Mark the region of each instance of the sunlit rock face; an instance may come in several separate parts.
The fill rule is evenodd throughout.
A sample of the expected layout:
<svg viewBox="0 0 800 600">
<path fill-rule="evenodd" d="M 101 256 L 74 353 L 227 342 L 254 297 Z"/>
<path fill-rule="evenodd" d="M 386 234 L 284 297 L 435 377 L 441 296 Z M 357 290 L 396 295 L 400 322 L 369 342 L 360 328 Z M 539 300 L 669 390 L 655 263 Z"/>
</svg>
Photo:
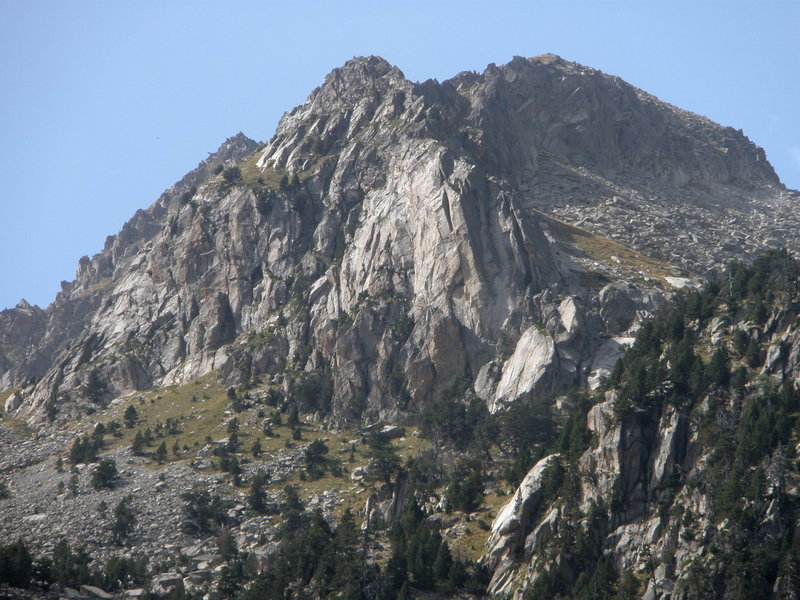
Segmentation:
<svg viewBox="0 0 800 600">
<path fill-rule="evenodd" d="M 4 388 L 20 387 L 12 411 L 33 421 L 84 401 L 88 381 L 99 382 L 101 402 L 128 391 L 184 381 L 213 370 L 230 385 L 257 377 L 315 376 L 331 384 L 325 408 L 333 422 L 379 420 L 417 411 L 452 388 L 474 393 L 495 411 L 521 398 L 550 393 L 566 385 L 598 385 L 642 319 L 661 305 L 679 280 L 682 285 L 729 259 L 756 251 L 768 238 L 795 239 L 794 193 L 783 189 L 761 150 L 740 133 L 664 103 L 614 77 L 546 54 L 446 80 L 410 83 L 399 69 L 376 57 L 356 58 L 332 72 L 302 105 L 286 113 L 269 143 L 259 144 L 239 133 L 108 240 L 102 252 L 80 261 L 77 276 L 44 311 L 22 305 L 1 315 L 7 326 L 0 344 L 0 374 Z"/>
</svg>

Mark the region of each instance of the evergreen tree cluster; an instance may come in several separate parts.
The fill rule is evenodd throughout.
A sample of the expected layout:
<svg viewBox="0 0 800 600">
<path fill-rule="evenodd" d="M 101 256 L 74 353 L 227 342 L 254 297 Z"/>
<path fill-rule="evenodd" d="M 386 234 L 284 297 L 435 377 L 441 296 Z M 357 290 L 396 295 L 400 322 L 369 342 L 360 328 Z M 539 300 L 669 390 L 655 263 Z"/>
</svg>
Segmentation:
<svg viewBox="0 0 800 600">
<path fill-rule="evenodd" d="M 475 593 L 483 593 L 488 583 L 488 574 L 477 565 L 453 556 L 448 544 L 442 537 L 438 530 L 429 524 L 418 504 L 412 500 L 405 508 L 391 532 L 392 553 L 382 578 L 382 590 L 384 598 L 393 598 L 402 594 L 403 589 L 413 588 L 418 590 L 447 592 L 464 591 Z"/>
<path fill-rule="evenodd" d="M 71 447 L 69 454 L 69 460 L 73 465 L 81 463 L 89 463 L 96 462 L 98 453 L 102 448 L 102 438 L 92 434 L 92 436 L 83 436 L 76 439 Z"/>
<path fill-rule="evenodd" d="M 360 536 L 351 513 L 346 509 L 337 528 L 333 529 L 324 518 L 320 510 L 316 510 L 310 515 L 304 514 L 297 498 L 291 495 L 287 499 L 283 512 L 285 518 L 293 511 L 298 518 L 292 518 L 291 535 L 286 535 L 282 544 L 265 571 L 261 573 L 243 594 L 244 600 L 284 600 L 288 598 L 342 598 L 350 600 L 366 599 L 368 590 L 374 589 L 377 572 L 376 568 L 367 562 L 360 546 Z"/>
<path fill-rule="evenodd" d="M 72 549 L 67 541 L 61 540 L 55 546 L 51 556 L 34 559 L 25 542 L 20 540 L 14 543 L 0 546 L 0 584 L 25 589 L 37 588 L 47 590 L 52 583 L 62 587 L 78 588 L 82 585 L 91 585 L 113 592 L 132 587 L 145 585 L 148 580 L 147 560 L 118 557 L 111 557 L 104 566 L 93 569 L 89 566 L 92 561 L 91 555 L 84 548 Z"/>
<path fill-rule="evenodd" d="M 769 251 L 749 265 L 732 264 L 722 276 L 699 290 L 689 291 L 641 327 L 632 346 L 620 359 L 606 385 L 616 392 L 615 414 L 618 420 L 634 419 L 644 431 L 654 432 L 668 408 L 698 428 L 698 446 L 709 453 L 705 465 L 688 480 L 678 469 L 669 484 L 675 490 L 681 484 L 696 488 L 711 499 L 710 529 L 694 528 L 696 517 L 669 493 L 661 494 L 659 514 L 680 516 L 682 525 L 681 538 L 701 540 L 711 554 L 696 558 L 679 584 L 679 593 L 686 598 L 780 598 L 800 595 L 800 530 L 800 505 L 788 489 L 800 474 L 794 456 L 800 406 L 800 396 L 788 373 L 766 376 L 760 374 L 765 355 L 762 346 L 775 332 L 773 314 L 792 320 L 800 311 L 800 264 L 783 251 Z M 582 427 L 565 426 L 557 445 L 565 457 L 561 475 L 552 474 L 558 500 L 567 513 L 558 523 L 559 538 L 548 546 L 553 564 L 528 591 L 527 597 L 596 598 L 614 599 L 639 597 L 638 580 L 627 572 L 619 573 L 603 554 L 603 541 L 608 532 L 607 511 L 597 508 L 591 515 L 569 514 L 575 487 L 577 453 L 563 451 L 567 435 L 575 440 L 566 446 L 582 447 L 586 440 Z M 718 345 L 709 344 L 709 326 L 715 318 L 729 326 Z M 611 509 L 624 509 L 625 497 L 611 499 Z"/>
<path fill-rule="evenodd" d="M 227 520 L 227 508 L 221 497 L 200 486 L 196 486 L 191 490 L 184 492 L 181 496 L 185 503 L 183 509 L 185 517 L 182 527 L 184 534 L 202 536 L 210 534 L 226 524 Z"/>
</svg>

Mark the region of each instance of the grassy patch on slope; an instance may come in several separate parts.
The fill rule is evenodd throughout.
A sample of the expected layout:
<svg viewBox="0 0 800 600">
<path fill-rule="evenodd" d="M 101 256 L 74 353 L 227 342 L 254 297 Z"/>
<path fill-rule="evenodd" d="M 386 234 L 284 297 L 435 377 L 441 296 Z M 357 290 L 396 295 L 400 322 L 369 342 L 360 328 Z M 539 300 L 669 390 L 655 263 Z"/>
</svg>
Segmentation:
<svg viewBox="0 0 800 600">
<path fill-rule="evenodd" d="M 548 216 L 542 215 L 546 220 L 549 229 L 563 251 L 573 256 L 590 259 L 612 265 L 629 272 L 633 276 L 644 276 L 663 281 L 665 277 L 676 275 L 674 268 L 669 264 L 645 255 L 614 240 L 601 236 L 593 234 L 583 229 Z"/>
</svg>

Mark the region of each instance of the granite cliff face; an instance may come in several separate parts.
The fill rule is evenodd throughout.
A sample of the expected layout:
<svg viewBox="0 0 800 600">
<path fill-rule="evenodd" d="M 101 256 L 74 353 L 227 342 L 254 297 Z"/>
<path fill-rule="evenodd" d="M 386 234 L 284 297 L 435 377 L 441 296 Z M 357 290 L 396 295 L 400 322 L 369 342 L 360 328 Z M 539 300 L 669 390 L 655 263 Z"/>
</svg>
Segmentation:
<svg viewBox="0 0 800 600">
<path fill-rule="evenodd" d="M 202 595 L 219 584 L 222 560 L 210 535 L 182 528 L 183 494 L 191 482 L 230 499 L 229 516 L 239 547 L 269 565 L 283 535 L 267 515 L 241 504 L 243 496 L 216 467 L 238 455 L 248 482 L 266 469 L 274 477 L 267 503 L 279 507 L 286 493 L 275 486 L 306 480 L 312 444 L 352 456 L 353 474 L 310 500 L 331 519 L 342 503 L 361 503 L 366 528 L 396 518 L 406 501 L 417 496 L 437 531 L 462 539 L 474 514 L 452 525 L 446 476 L 459 476 L 452 447 L 436 456 L 438 489 L 412 490 L 410 479 L 370 475 L 375 449 L 358 451 L 372 429 L 365 427 L 331 442 L 330 429 L 405 421 L 410 429 L 425 408 L 444 400 L 498 428 L 513 410 L 555 396 L 545 418 L 530 421 L 573 433 L 563 448 L 515 448 L 492 439 L 505 464 L 542 452 L 492 526 L 482 563 L 491 574 L 490 593 L 581 594 L 582 585 L 602 586 L 624 573 L 629 598 L 733 597 L 725 564 L 751 565 L 730 553 L 776 539 L 791 543 L 795 473 L 785 465 L 797 402 L 798 364 L 796 270 L 787 254 L 773 254 L 760 271 L 730 273 L 727 296 L 718 283 L 695 297 L 690 317 L 664 321 L 679 288 L 693 288 L 732 259 L 748 259 L 769 245 L 798 246 L 797 193 L 783 187 L 760 149 L 739 132 L 666 104 L 612 76 L 546 54 L 439 81 L 413 82 L 381 58 L 356 58 L 332 72 L 304 104 L 287 113 L 266 145 L 237 134 L 106 241 L 103 252 L 80 260 L 77 275 L 45 310 L 24 303 L 0 313 L 0 392 L 9 426 L 0 423 L 0 470 L 12 493 L 3 505 L 13 516 L 0 534 L 28 537 L 38 550 L 52 553 L 58 536 L 75 539 L 87 530 L 99 561 L 120 554 L 107 516 L 86 519 L 102 497 L 121 501 L 133 489 L 140 523 L 132 542 L 158 573 L 177 549 L 191 557 L 192 571 L 163 574 Z M 98 491 L 87 484 L 98 468 L 76 454 L 74 489 L 67 495 L 61 458 L 80 432 L 98 436 L 106 457 L 123 464 L 120 484 Z M 779 593 L 793 593 L 799 557 L 784 553 L 786 567 L 768 563 L 763 579 Z M 251 442 L 261 435 L 270 448 L 262 454 L 214 437 L 225 432 L 236 414 Z M 172 461 L 136 446 L 133 425 L 172 443 Z M 776 436 L 753 435 L 752 424 L 775 405 L 786 413 Z M 730 497 L 746 477 L 753 479 L 744 513 L 718 493 L 714 482 L 724 480 Z M 399 426 L 387 428 L 424 470 L 424 445 Z M 737 441 L 770 438 L 767 446 L 732 461 Z M 484 482 L 500 496 L 501 467 L 488 461 Z M 304 433 L 280 423 L 291 407 L 304 413 Z M 559 394 L 566 386 L 582 389 L 591 407 Z M 303 448 L 288 439 L 297 433 L 316 437 Z M 649 346 L 639 341 L 616 370 L 618 356 L 644 334 Z M 704 590 L 700 570 L 713 574 L 713 591 Z M 122 430 L 132 406 L 143 418 Z M 658 335 L 643 321 L 657 314 Z M 730 354 L 712 360 L 717 345 Z"/>
<path fill-rule="evenodd" d="M 728 286 L 718 284 L 680 303 L 644 327 L 603 396 L 581 415 L 588 442 L 576 451 L 546 455 L 527 474 L 509 502 L 496 515 L 483 560 L 493 575 L 487 592 L 522 597 L 526 589 L 534 597 L 580 597 L 580 587 L 610 585 L 604 566 L 614 565 L 614 585 L 621 585 L 618 574 L 628 574 L 628 597 L 652 600 L 659 598 L 797 597 L 799 587 L 796 575 L 797 548 L 788 541 L 796 536 L 798 483 L 796 438 L 792 435 L 799 399 L 797 263 L 780 253 L 772 253 L 750 269 L 732 268 Z M 699 312 L 691 300 L 702 297 L 705 305 Z"/>
<path fill-rule="evenodd" d="M 34 316 L 28 334 L 6 336 L 1 371 L 3 388 L 20 387 L 15 414 L 31 420 L 74 413 L 84 401 L 89 380 L 100 402 L 129 391 L 184 381 L 215 369 L 231 385 L 257 377 L 322 378 L 331 383 L 332 420 L 389 418 L 417 409 L 457 381 L 468 384 L 494 410 L 506 402 L 575 381 L 595 384 L 610 368 L 638 322 L 691 274 L 711 271 L 724 260 L 752 252 L 778 236 L 787 243 L 796 237 L 787 208 L 795 196 L 781 186 L 762 151 L 740 133 L 663 103 L 615 77 L 548 55 L 459 75 L 445 82 L 412 83 L 381 58 L 356 58 L 332 72 L 304 104 L 285 114 L 273 139 L 263 147 L 239 134 L 124 226 L 96 257 L 82 259 L 75 282 L 65 283 L 54 304 Z M 20 307 L 3 312 L 5 320 L 19 321 L 34 308 Z M 782 232 L 764 225 L 773 216 L 784 221 Z M 712 251 L 711 236 L 732 240 Z"/>
</svg>

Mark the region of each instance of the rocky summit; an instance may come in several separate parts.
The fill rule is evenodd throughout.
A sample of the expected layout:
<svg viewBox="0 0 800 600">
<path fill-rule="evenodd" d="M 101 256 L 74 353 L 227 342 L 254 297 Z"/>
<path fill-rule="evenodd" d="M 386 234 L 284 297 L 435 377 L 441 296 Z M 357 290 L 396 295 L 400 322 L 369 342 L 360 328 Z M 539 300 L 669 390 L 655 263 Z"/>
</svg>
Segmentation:
<svg viewBox="0 0 800 600">
<path fill-rule="evenodd" d="M 800 246 L 799 194 L 783 186 L 761 150 L 740 132 L 671 106 L 613 76 L 547 54 L 416 84 L 380 57 L 355 58 L 333 71 L 303 104 L 286 113 L 267 144 L 237 134 L 107 240 L 100 254 L 80 259 L 77 275 L 45 310 L 22 302 L 0 313 L 0 478 L 0 578 L 20 593 L 75 597 L 120 594 L 163 597 L 367 597 L 475 596 L 645 598 L 756 597 L 734 586 L 723 559 L 758 571 L 762 597 L 794 597 L 794 470 L 780 466 L 794 454 L 796 266 L 791 253 Z M 714 436 L 734 448 L 751 433 L 748 411 L 778 410 L 760 432 L 772 441 L 732 463 L 719 455 Z M 707 475 L 762 479 L 720 500 Z M 772 558 L 758 563 L 731 553 L 746 539 Z"/>
</svg>

